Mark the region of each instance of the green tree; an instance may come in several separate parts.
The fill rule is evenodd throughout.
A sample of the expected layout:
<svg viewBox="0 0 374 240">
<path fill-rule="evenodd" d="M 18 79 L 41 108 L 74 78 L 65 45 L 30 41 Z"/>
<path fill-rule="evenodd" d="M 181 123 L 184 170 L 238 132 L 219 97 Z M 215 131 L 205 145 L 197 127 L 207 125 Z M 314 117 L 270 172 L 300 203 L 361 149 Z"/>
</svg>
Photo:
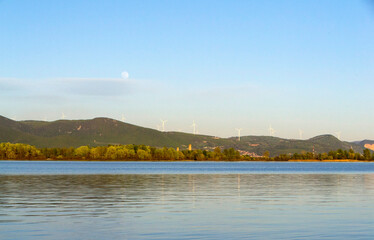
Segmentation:
<svg viewBox="0 0 374 240">
<path fill-rule="evenodd" d="M 163 160 L 165 159 L 164 155 L 164 151 L 161 149 L 157 149 L 156 148 L 155 153 L 153 157 L 157 160 Z"/>
<path fill-rule="evenodd" d="M 365 160 L 370 160 L 371 158 L 371 153 L 369 149 L 365 148 L 363 151 L 363 156 Z"/>
<path fill-rule="evenodd" d="M 221 153 L 221 149 L 220 147 L 216 147 L 214 150 L 213 155 L 213 159 L 219 161 L 217 160 L 221 160 L 223 156 L 222 151 Z"/>
<path fill-rule="evenodd" d="M 180 151 L 178 152 L 177 153 L 177 160 L 184 160 L 185 158 L 184 154 L 182 154 L 184 153 Z"/>
<path fill-rule="evenodd" d="M 150 153 L 142 149 L 138 149 L 137 154 L 139 160 L 147 160 L 151 159 L 151 157 Z"/>
<path fill-rule="evenodd" d="M 355 159 L 355 153 L 353 149 L 350 149 L 348 153 L 348 159 Z"/>
<path fill-rule="evenodd" d="M 223 154 L 225 155 L 225 159 L 230 160 L 236 160 L 240 159 L 240 153 L 233 148 L 228 148 L 230 149 L 224 149 L 224 150 Z"/>
</svg>

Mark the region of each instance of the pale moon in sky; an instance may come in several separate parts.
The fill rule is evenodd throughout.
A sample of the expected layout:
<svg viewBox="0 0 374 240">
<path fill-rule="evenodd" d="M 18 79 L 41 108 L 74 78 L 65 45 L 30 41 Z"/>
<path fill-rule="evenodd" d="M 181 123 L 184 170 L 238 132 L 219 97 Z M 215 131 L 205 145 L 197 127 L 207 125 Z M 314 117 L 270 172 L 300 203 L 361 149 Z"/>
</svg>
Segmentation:
<svg viewBox="0 0 374 240">
<path fill-rule="evenodd" d="M 129 73 L 125 71 L 121 73 L 122 78 L 124 79 L 128 79 L 129 77 Z"/>
</svg>

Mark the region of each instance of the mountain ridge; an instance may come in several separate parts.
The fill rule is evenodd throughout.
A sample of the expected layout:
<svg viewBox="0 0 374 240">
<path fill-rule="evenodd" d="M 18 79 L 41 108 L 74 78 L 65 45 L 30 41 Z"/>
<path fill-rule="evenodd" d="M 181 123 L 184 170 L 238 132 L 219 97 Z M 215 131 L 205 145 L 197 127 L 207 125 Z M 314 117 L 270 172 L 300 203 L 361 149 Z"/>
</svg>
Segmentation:
<svg viewBox="0 0 374 240">
<path fill-rule="evenodd" d="M 104 117 L 98 117 L 93 119 L 83 120 L 57 120 L 52 122 L 33 120 L 15 121 L 0 115 L 0 142 L 24 143 L 40 147 L 77 147 L 85 145 L 93 146 L 127 144 L 142 144 L 157 147 L 169 147 L 186 149 L 190 143 L 195 148 L 212 150 L 216 147 L 225 148 L 234 148 L 241 151 L 242 154 L 248 154 L 254 156 L 259 156 L 263 155 L 265 151 L 269 151 L 271 156 L 282 154 L 289 154 L 305 152 L 326 152 L 339 149 L 347 150 L 352 149 L 361 153 L 367 143 L 374 144 L 374 141 L 368 140 L 353 142 L 344 142 L 331 135 L 327 134 L 316 136 L 306 140 L 289 139 L 267 136 L 242 136 L 240 141 L 235 137 L 223 138 L 219 138 L 207 135 L 196 135 L 188 133 L 178 132 L 173 131 L 169 132 L 162 132 L 154 129 L 143 127 Z"/>
</svg>

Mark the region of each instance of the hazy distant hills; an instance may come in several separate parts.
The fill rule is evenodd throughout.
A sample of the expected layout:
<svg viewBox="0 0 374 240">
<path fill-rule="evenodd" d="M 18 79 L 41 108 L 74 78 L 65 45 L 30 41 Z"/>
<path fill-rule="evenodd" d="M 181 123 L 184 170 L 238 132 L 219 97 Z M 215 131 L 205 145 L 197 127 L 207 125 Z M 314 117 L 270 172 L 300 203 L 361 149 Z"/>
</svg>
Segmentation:
<svg viewBox="0 0 374 240">
<path fill-rule="evenodd" d="M 262 155 L 265 151 L 269 151 L 271 156 L 306 151 L 312 152 L 314 147 L 315 152 L 327 152 L 331 150 L 344 149 L 348 150 L 352 148 L 356 151 L 361 152 L 366 144 L 373 144 L 374 151 L 374 141 L 369 140 L 365 140 L 361 142 L 344 142 L 331 135 L 322 135 L 306 140 L 296 140 L 265 136 L 243 136 L 239 142 L 236 137 L 228 138 L 216 138 L 216 137 L 177 132 L 161 132 L 153 129 L 141 127 L 112 119 L 106 118 L 97 118 L 89 120 L 60 120 L 51 122 L 39 121 L 16 121 L 0 116 L 0 142 L 24 143 L 34 145 L 38 147 L 76 147 L 84 145 L 94 146 L 114 144 L 143 144 L 158 147 L 179 147 L 184 150 L 191 143 L 193 148 L 206 149 L 212 149 L 218 146 L 222 148 L 228 148 L 233 147 L 244 152 L 250 153 L 254 155 Z"/>
</svg>

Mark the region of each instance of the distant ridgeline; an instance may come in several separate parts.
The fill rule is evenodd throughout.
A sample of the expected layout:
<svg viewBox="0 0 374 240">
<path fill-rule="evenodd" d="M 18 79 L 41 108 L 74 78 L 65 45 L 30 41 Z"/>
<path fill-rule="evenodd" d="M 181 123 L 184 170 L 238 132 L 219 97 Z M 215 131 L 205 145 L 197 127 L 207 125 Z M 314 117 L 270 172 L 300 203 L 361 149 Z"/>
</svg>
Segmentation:
<svg viewBox="0 0 374 240">
<path fill-rule="evenodd" d="M 41 148 L 64 148 L 86 146 L 92 147 L 114 145 L 127 145 L 132 144 L 139 145 L 143 144 L 157 148 L 167 147 L 176 149 L 178 147 L 182 150 L 188 149 L 190 143 L 194 149 L 200 149 L 208 151 L 213 151 L 218 147 L 222 149 L 228 149 L 233 148 L 239 151 L 241 155 L 248 155 L 254 157 L 259 157 L 264 155 L 267 150 L 270 154 L 271 158 L 283 154 L 290 155 L 297 153 L 314 152 L 314 154 L 328 152 L 332 150 L 340 149 L 348 151 L 352 149 L 356 152 L 362 152 L 365 147 L 374 149 L 374 141 L 367 140 L 359 142 L 344 142 L 331 135 L 323 135 L 305 140 L 285 139 L 268 136 L 243 136 L 239 139 L 235 137 L 225 138 L 203 135 L 197 135 L 180 132 L 163 132 L 126 123 L 112 119 L 106 118 L 97 118 L 89 120 L 60 120 L 51 122 L 43 121 L 16 121 L 0 116 L 0 142 L 21 143 L 32 145 Z"/>
<path fill-rule="evenodd" d="M 283 154 L 275 157 L 269 157 L 269 153 L 265 152 L 264 156 L 255 158 L 248 155 L 241 155 L 240 152 L 232 148 L 222 150 L 218 147 L 212 151 L 202 150 L 185 150 L 179 151 L 173 148 L 157 148 L 144 145 L 126 145 L 104 146 L 93 147 L 83 146 L 76 148 L 37 148 L 33 146 L 25 144 L 0 143 L 0 159 L 5 160 L 9 160 L 13 159 L 18 160 L 116 160 L 120 161 L 171 160 L 175 161 L 180 160 L 213 161 L 233 161 L 238 160 L 251 161 L 255 160 L 274 161 L 303 160 L 335 160 L 340 159 L 363 160 L 374 160 L 374 156 L 369 149 L 364 149 L 363 154 L 357 153 L 350 149 L 349 151 L 340 149 L 336 151 L 332 151 L 325 153 L 314 154 L 310 152 L 306 152 L 301 154 L 296 153 L 292 155 Z"/>
</svg>

